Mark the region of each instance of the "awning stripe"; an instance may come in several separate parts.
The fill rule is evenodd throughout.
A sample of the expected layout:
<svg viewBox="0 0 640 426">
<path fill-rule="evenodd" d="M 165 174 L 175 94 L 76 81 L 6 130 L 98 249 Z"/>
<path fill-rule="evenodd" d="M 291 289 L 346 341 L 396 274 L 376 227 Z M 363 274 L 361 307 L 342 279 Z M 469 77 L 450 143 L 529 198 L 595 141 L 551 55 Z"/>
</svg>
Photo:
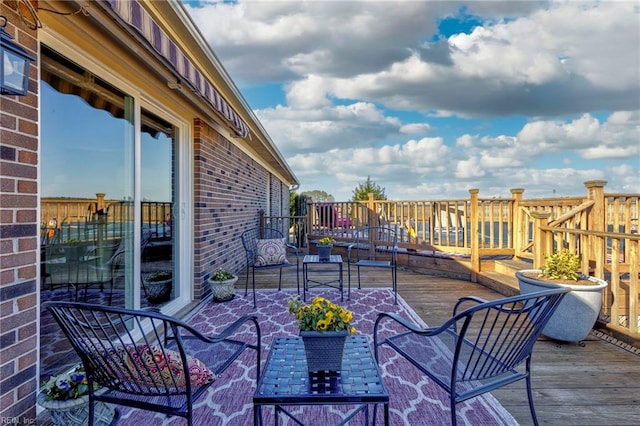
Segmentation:
<svg viewBox="0 0 640 426">
<path fill-rule="evenodd" d="M 175 71 L 189 82 L 200 96 L 204 99 L 232 125 L 240 136 L 246 137 L 250 135 L 248 126 L 218 92 L 215 88 L 191 62 L 171 39 L 167 35 L 140 4 L 137 0 L 108 0 L 109 4 L 116 14 L 126 23 L 137 30 L 149 43 L 151 47 L 171 64 L 173 65 Z"/>
</svg>

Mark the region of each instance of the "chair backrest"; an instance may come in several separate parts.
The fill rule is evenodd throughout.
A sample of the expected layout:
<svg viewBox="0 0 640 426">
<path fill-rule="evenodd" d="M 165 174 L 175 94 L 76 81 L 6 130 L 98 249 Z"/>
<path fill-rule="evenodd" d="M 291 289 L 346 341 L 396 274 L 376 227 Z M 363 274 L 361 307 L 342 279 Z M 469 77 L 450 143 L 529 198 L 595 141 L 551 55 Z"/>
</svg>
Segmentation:
<svg viewBox="0 0 640 426">
<path fill-rule="evenodd" d="M 135 395 L 154 396 L 185 395 L 190 393 L 193 389 L 212 382 L 215 376 L 211 375 L 210 380 L 199 378 L 183 372 L 192 372 L 193 360 L 185 352 L 182 334 L 198 333 L 190 327 L 177 319 L 154 312 L 138 311 L 119 308 L 69 302 L 46 302 L 42 305 L 49 311 L 60 326 L 74 349 L 80 357 L 86 371 L 89 382 L 111 390 Z M 208 374 L 209 370 L 204 369 L 204 374 Z"/>
<path fill-rule="evenodd" d="M 495 377 L 510 372 L 530 357 L 535 343 L 555 310 L 569 289 L 557 289 L 500 299 L 475 305 L 457 314 L 455 312 L 463 308 L 466 303 L 477 300 L 473 297 L 461 298 L 454 309 L 454 316 L 450 322 L 452 327 L 450 332 L 459 336 L 455 347 L 452 377 L 456 377 L 458 382 L 482 380 Z"/>
<path fill-rule="evenodd" d="M 394 227 L 366 227 L 356 230 L 354 234 L 353 247 L 355 251 L 355 256 L 357 260 L 367 259 L 368 260 L 389 260 L 394 264 L 397 257 L 397 233 Z"/>
<path fill-rule="evenodd" d="M 256 227 L 243 232 L 241 236 L 242 242 L 249 264 L 254 265 L 257 254 L 257 239 L 263 239 L 284 238 L 283 234 L 279 229 L 265 227 L 265 228 Z"/>
</svg>

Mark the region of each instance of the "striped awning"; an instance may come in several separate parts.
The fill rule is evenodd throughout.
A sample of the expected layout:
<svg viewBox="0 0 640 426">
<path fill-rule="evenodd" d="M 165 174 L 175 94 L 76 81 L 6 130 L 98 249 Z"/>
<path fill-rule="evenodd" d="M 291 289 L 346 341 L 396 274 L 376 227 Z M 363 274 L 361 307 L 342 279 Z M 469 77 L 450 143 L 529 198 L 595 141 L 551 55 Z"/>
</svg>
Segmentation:
<svg viewBox="0 0 640 426">
<path fill-rule="evenodd" d="M 173 66 L 175 72 L 189 82 L 199 95 L 203 98 L 232 125 L 238 135 L 245 137 L 251 135 L 247 125 L 204 76 L 191 62 L 178 47 L 159 26 L 137 0 L 108 0 L 109 4 L 116 14 L 127 24 L 133 28 L 149 42 L 150 46 Z"/>
</svg>

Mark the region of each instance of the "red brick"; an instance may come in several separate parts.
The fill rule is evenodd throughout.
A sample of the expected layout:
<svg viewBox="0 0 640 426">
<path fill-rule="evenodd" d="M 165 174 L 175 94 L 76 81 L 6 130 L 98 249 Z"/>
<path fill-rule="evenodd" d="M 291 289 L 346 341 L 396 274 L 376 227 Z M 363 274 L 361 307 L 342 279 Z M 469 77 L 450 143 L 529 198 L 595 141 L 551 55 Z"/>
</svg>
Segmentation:
<svg viewBox="0 0 640 426">
<path fill-rule="evenodd" d="M 38 323 L 34 322 L 29 324 L 24 327 L 21 327 L 18 331 L 18 338 L 20 341 L 28 338 L 35 335 L 37 331 L 37 324 Z M 34 294 L 33 298 L 30 302 L 34 307 L 37 301 Z M 19 299 L 18 304 L 20 304 L 20 300 L 23 299 L 31 298 L 31 296 Z M 19 368 L 22 369 L 22 367 Z"/>
<path fill-rule="evenodd" d="M 36 222 L 37 220 L 37 214 L 36 210 L 19 210 L 16 214 L 16 222 L 19 223 L 29 223 Z"/>
<path fill-rule="evenodd" d="M 4 161 L 0 163 L 0 167 L 2 171 L 3 176 L 7 177 L 9 176 L 26 178 L 37 179 L 37 168 L 33 165 L 28 165 L 12 162 Z"/>
<path fill-rule="evenodd" d="M 21 238 L 18 242 L 18 250 L 20 251 L 35 250 L 37 249 L 37 238 Z"/>
<path fill-rule="evenodd" d="M 23 268 L 19 268 L 18 271 L 18 278 L 22 280 L 26 280 L 35 278 L 36 276 L 36 266 L 34 265 L 30 265 L 28 266 Z"/>
<path fill-rule="evenodd" d="M 36 258 L 35 252 L 24 252 L 16 254 L 13 255 L 3 256 L 2 259 L 3 268 L 10 268 L 14 267 L 27 265 L 35 263 L 37 259 Z"/>
<path fill-rule="evenodd" d="M 15 179 L 5 178 L 0 178 L 0 192 L 6 193 L 11 192 L 15 192 L 16 190 L 16 183 Z"/>
<path fill-rule="evenodd" d="M 18 207 L 26 208 L 30 207 L 35 209 L 37 206 L 37 197 L 28 195 L 3 195 L 3 199 L 2 206 L 6 208 L 20 208 Z"/>
<path fill-rule="evenodd" d="M 17 118 L 14 116 L 2 113 L 1 115 L 0 113 L 0 128 L 5 129 L 11 129 L 15 130 L 17 127 Z M 2 129 L 1 133 L 7 130 L 3 130 Z"/>
<path fill-rule="evenodd" d="M 31 151 L 27 151 L 21 150 L 18 154 L 18 161 L 22 163 L 29 164 L 37 164 L 38 158 L 38 156 L 36 152 Z"/>
<path fill-rule="evenodd" d="M 14 215 L 12 210 L 0 210 L 0 223 L 13 223 L 14 219 Z M 3 208 L 5 204 L 4 202 L 4 198 L 7 195 L 3 195 Z M 10 206 L 5 206 L 8 207 Z"/>
<path fill-rule="evenodd" d="M 24 120 L 19 120 L 18 125 L 18 130 L 23 133 L 26 133 L 32 135 L 37 135 L 38 130 L 38 126 L 36 122 Z"/>
</svg>

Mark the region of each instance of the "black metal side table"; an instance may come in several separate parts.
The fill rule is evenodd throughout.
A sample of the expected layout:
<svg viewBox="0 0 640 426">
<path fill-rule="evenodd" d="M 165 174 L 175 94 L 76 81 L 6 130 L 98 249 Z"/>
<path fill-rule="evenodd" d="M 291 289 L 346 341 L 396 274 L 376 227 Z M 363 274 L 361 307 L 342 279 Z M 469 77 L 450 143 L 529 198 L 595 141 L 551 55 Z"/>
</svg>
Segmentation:
<svg viewBox="0 0 640 426">
<path fill-rule="evenodd" d="M 303 300 L 306 301 L 306 291 L 315 287 L 324 286 L 339 289 L 341 294 L 341 301 L 344 301 L 343 290 L 343 260 L 341 255 L 331 255 L 329 260 L 320 260 L 319 255 L 305 255 L 303 259 Z M 313 266 L 313 273 L 320 273 L 335 272 L 323 266 L 330 265 L 338 265 L 338 278 L 334 280 L 322 281 L 311 279 L 309 277 L 309 265 L 322 265 L 318 267 Z"/>
<path fill-rule="evenodd" d="M 373 424 L 375 424 L 376 410 L 375 405 L 383 404 L 384 425 L 389 425 L 389 395 L 382 380 L 380 371 L 371 350 L 367 337 L 363 336 L 348 337 L 345 344 L 342 368 L 340 372 L 326 372 L 308 373 L 303 341 L 298 337 L 289 337 L 275 338 L 253 397 L 254 425 L 262 425 L 262 406 L 269 405 L 275 406 L 275 424 L 280 415 L 286 415 L 299 424 L 303 424 L 282 406 L 323 405 L 356 405 L 354 409 L 346 415 L 351 418 L 363 410 L 369 425 L 369 405 L 374 405 L 373 414 Z"/>
</svg>

